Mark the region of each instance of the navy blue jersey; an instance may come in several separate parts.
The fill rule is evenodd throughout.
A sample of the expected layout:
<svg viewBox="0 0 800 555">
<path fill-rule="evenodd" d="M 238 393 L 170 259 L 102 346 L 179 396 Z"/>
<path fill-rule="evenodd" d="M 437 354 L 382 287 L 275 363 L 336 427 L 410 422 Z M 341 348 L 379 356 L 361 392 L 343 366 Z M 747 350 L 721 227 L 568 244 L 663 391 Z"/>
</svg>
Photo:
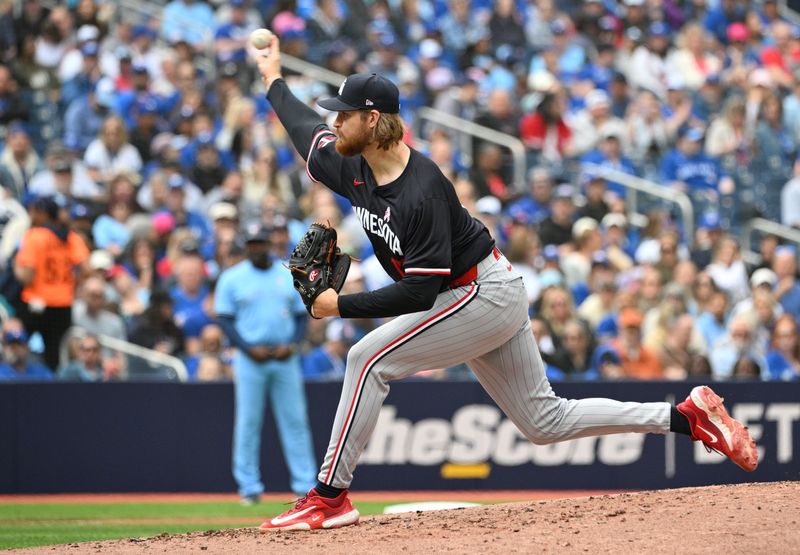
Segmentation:
<svg viewBox="0 0 800 555">
<path fill-rule="evenodd" d="M 335 150 L 336 135 L 329 129 L 325 128 L 314 134 L 307 159 L 307 171 L 311 178 L 350 200 L 382 266 L 396 282 L 406 275 L 440 275 L 444 277 L 442 289 L 492 252 L 494 241 L 483 224 L 471 216 L 459 202 L 452 183 L 444 176 L 436 164 L 412 148 L 408 163 L 402 174 L 393 182 L 378 186 L 367 163 L 362 156 L 344 157 Z"/>
</svg>

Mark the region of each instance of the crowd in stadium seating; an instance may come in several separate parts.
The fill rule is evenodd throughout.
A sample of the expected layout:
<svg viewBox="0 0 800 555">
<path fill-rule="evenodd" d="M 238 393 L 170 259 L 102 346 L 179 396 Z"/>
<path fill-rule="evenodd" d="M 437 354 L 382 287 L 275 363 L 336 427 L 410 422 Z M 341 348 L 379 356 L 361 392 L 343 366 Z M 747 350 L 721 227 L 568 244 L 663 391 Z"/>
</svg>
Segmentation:
<svg viewBox="0 0 800 555">
<path fill-rule="evenodd" d="M 48 10 L 40 0 L 1 1 L 0 14 L 0 314 L 3 318 L 0 380 L 24 377 L 102 381 L 136 377 L 129 359 L 97 342 L 100 333 L 185 359 L 193 380 L 229 379 L 231 351 L 212 314 L 214 285 L 220 272 L 245 258 L 239 230 L 255 220 L 269 227 L 274 257 L 284 260 L 310 220 L 328 220 L 338 228 L 343 248 L 362 260 L 351 269 L 345 293 L 373 289 L 388 283 L 348 202 L 309 181 L 302 162 L 271 111 L 245 51 L 249 31 L 266 25 L 280 37 L 282 51 L 340 73 L 376 71 L 398 83 L 409 142 L 430 156 L 453 182 L 463 205 L 486 224 L 511 262 L 524 274 L 538 346 L 552 379 L 800 379 L 800 295 L 796 247 L 767 234 L 756 241 L 757 263 L 742 257 L 741 224 L 755 215 L 800 228 L 800 27 L 780 16 L 775 0 L 399 0 L 170 0 L 155 19 L 125 12 L 114 1 L 70 0 Z M 348 348 L 377 325 L 373 320 L 311 320 L 303 350 L 303 371 L 308 379 L 341 380 Z M 688 194 L 695 209 L 694 233 L 687 228 L 674 205 L 640 195 L 634 215 L 623 184 L 605 180 L 598 168 L 618 170 Z M 507 148 L 419 118 L 423 105 L 520 138 L 525 145 L 527 174 L 518 176 Z M 52 295 L 22 295 L 15 266 L 21 260 L 61 281 Z M 50 264 L 36 228 L 56 228 L 70 244 L 63 263 Z M 295 93 L 310 104 L 335 89 L 302 75 L 285 73 Z M 431 369 L 421 375 L 431 379 L 468 376 L 466 369 Z M 72 325 L 82 329 L 60 353 L 58 344 Z"/>
</svg>

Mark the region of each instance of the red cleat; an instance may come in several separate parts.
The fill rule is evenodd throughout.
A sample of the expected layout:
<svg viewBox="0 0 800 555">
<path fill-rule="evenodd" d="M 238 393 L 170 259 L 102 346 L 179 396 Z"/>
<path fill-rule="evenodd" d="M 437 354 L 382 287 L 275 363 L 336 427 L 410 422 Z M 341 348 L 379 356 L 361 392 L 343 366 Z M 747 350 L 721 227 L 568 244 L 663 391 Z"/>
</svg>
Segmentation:
<svg viewBox="0 0 800 555">
<path fill-rule="evenodd" d="M 353 507 L 347 495 L 348 491 L 344 490 L 338 497 L 332 499 L 319 496 L 315 489 L 311 489 L 305 496 L 297 500 L 294 507 L 280 515 L 266 521 L 258 529 L 262 531 L 283 530 L 304 530 L 337 528 L 359 523 L 359 511 Z"/>
<path fill-rule="evenodd" d="M 697 386 L 690 393 L 686 400 L 676 406 L 677 410 L 688 418 L 692 432 L 691 439 L 702 442 L 707 448 L 712 449 L 726 456 L 745 471 L 751 472 L 755 470 L 758 464 L 758 455 L 755 443 L 746 428 L 739 422 L 729 415 L 723 404 L 723 399 L 707 386 Z"/>
</svg>

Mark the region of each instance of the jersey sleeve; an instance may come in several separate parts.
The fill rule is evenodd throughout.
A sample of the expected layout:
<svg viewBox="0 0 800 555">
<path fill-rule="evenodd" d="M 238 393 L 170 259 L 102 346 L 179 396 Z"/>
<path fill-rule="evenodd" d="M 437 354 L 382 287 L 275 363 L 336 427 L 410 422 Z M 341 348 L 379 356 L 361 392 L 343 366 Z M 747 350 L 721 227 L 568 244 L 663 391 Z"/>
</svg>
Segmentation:
<svg viewBox="0 0 800 555">
<path fill-rule="evenodd" d="M 214 299 L 214 310 L 217 315 L 235 317 L 236 311 L 235 301 L 233 295 L 233 288 L 231 282 L 231 274 L 228 272 L 223 272 L 219 279 L 215 290 Z"/>
<path fill-rule="evenodd" d="M 323 184 L 332 190 L 345 196 L 341 184 L 343 157 L 336 151 L 335 144 L 337 137 L 328 127 L 319 130 L 312 139 L 306 162 L 306 170 L 309 177 L 312 181 Z"/>
<path fill-rule="evenodd" d="M 414 275 L 439 275 L 446 276 L 450 275 L 452 258 L 452 243 L 450 213 L 446 200 L 433 198 L 423 201 L 414 213 L 409 222 L 405 248 L 404 273 Z"/>
<path fill-rule="evenodd" d="M 28 231 L 24 236 L 21 242 L 19 250 L 16 256 L 16 263 L 23 267 L 35 268 L 37 263 L 36 252 L 43 252 L 43 246 L 41 239 L 42 236 L 38 229 L 35 228 Z"/>
<path fill-rule="evenodd" d="M 89 258 L 90 253 L 88 248 L 81 236 L 76 233 L 71 232 L 68 239 L 69 243 L 70 263 L 75 266 L 79 265 Z"/>
</svg>

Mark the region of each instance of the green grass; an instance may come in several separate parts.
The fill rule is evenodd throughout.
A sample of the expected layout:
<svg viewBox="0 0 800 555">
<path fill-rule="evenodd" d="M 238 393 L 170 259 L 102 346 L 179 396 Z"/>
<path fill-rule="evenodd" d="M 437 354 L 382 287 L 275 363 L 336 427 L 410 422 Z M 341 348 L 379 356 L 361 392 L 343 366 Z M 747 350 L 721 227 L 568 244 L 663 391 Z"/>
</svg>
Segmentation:
<svg viewBox="0 0 800 555">
<path fill-rule="evenodd" d="M 144 503 L 138 504 L 124 503 L 58 504 L 52 503 L 0 505 L 0 549 L 37 546 L 119 538 L 155 536 L 164 532 L 174 533 L 254 526 L 260 524 L 265 518 L 285 511 L 290 505 L 282 503 L 267 502 L 251 507 L 242 507 L 237 503 L 199 502 L 195 503 Z M 392 501 L 382 502 L 358 502 L 358 508 L 363 515 L 378 514 Z M 203 519 L 202 523 L 174 522 L 179 519 Z M 154 521 L 158 520 L 164 520 L 163 524 Z"/>
</svg>

